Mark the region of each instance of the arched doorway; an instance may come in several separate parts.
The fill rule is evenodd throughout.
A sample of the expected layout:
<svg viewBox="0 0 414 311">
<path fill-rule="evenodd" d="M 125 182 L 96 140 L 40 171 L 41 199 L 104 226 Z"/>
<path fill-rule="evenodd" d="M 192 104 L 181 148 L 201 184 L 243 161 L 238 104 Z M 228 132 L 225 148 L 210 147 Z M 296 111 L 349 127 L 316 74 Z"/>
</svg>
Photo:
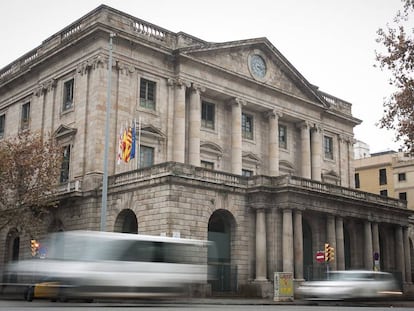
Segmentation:
<svg viewBox="0 0 414 311">
<path fill-rule="evenodd" d="M 313 258 L 314 258 L 312 250 L 313 249 L 312 242 L 312 231 L 310 226 L 306 220 L 302 218 L 302 222 L 303 244 L 303 267 L 304 279 L 306 280 L 310 280 L 314 279 L 313 272 Z"/>
<path fill-rule="evenodd" d="M 215 276 L 211 282 L 212 290 L 213 292 L 234 291 L 236 290 L 237 278 L 237 274 L 236 267 L 231 265 L 231 252 L 232 240 L 234 237 L 233 230 L 234 232 L 235 222 L 231 213 L 225 210 L 217 210 L 210 216 L 208 227 L 208 240 L 214 242 L 215 247 L 209 248 L 208 255 L 208 264 L 214 271 Z"/>
<path fill-rule="evenodd" d="M 130 209 L 123 209 L 118 215 L 115 222 L 114 230 L 115 232 L 128 233 L 137 234 L 138 232 L 138 228 L 137 219 L 135 213 Z"/>
<path fill-rule="evenodd" d="M 17 261 L 19 260 L 20 248 L 20 235 L 17 229 L 11 229 L 7 235 L 4 255 L 5 255 L 4 259 L 4 263 L 6 264 L 10 262 Z M 9 275 L 9 279 L 6 279 L 6 275 L 4 274 L 3 282 L 5 283 L 10 282 L 16 282 L 15 275 Z"/>
<path fill-rule="evenodd" d="M 5 255 L 4 262 L 6 263 L 19 260 L 20 246 L 20 237 L 19 233 L 17 229 L 11 229 L 7 235 L 6 244 Z"/>
</svg>

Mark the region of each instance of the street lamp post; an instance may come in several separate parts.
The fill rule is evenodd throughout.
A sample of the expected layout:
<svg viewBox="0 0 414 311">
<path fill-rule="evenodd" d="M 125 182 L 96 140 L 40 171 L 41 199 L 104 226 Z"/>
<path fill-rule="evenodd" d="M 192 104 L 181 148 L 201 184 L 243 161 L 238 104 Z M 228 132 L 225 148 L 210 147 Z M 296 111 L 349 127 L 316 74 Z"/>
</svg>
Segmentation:
<svg viewBox="0 0 414 311">
<path fill-rule="evenodd" d="M 112 61 L 113 37 L 115 37 L 115 33 L 110 33 L 109 40 L 109 52 L 108 73 L 107 94 L 106 115 L 105 132 L 104 155 L 104 160 L 103 165 L 104 167 L 102 193 L 101 220 L 100 225 L 100 231 L 106 231 L 106 224 L 107 202 L 108 175 L 108 164 L 109 142 L 110 115 L 111 105 L 111 91 L 112 69 Z"/>
</svg>

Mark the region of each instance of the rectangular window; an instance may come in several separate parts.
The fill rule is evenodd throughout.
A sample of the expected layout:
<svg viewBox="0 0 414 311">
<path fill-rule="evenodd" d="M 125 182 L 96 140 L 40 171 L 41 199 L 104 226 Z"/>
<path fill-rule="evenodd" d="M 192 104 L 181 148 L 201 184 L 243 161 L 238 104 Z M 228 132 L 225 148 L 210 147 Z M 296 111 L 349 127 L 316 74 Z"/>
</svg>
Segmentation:
<svg viewBox="0 0 414 311">
<path fill-rule="evenodd" d="M 155 110 L 155 93 L 156 83 L 152 81 L 147 80 L 141 77 L 140 82 L 140 106 L 148 109 Z"/>
<path fill-rule="evenodd" d="M 3 138 L 4 137 L 5 127 L 5 114 L 1 114 L 3 115 L 0 115 L 0 138 Z"/>
<path fill-rule="evenodd" d="M 252 140 L 253 138 L 253 117 L 244 113 L 242 113 L 242 136 L 244 139 L 248 139 Z"/>
<path fill-rule="evenodd" d="M 404 173 L 399 173 L 398 176 L 398 181 L 405 181 L 406 179 L 406 174 Z"/>
<path fill-rule="evenodd" d="M 381 196 L 387 197 L 388 195 L 388 191 L 386 190 L 381 190 L 380 193 Z"/>
<path fill-rule="evenodd" d="M 381 185 L 385 185 L 387 184 L 387 180 L 386 169 L 380 169 L 379 172 L 379 184 Z"/>
<path fill-rule="evenodd" d="M 140 148 L 140 159 L 139 168 L 143 168 L 152 166 L 153 164 L 154 166 L 154 148 L 141 145 Z"/>
<path fill-rule="evenodd" d="M 62 183 L 68 182 L 69 180 L 70 159 L 70 151 L 71 153 L 70 145 L 68 145 L 63 147 L 63 151 L 62 153 L 63 157 L 61 166 L 60 181 Z"/>
<path fill-rule="evenodd" d="M 402 200 L 407 201 L 407 193 L 406 192 L 402 192 L 400 193 L 399 194 L 399 199 Z"/>
<path fill-rule="evenodd" d="M 326 136 L 324 136 L 324 152 L 325 158 L 329 159 L 333 159 L 333 141 L 332 137 Z"/>
<path fill-rule="evenodd" d="M 21 128 L 22 130 L 27 129 L 29 128 L 30 116 L 30 102 L 28 102 L 22 105 L 21 122 Z"/>
<path fill-rule="evenodd" d="M 279 148 L 287 149 L 287 127 L 283 125 L 279 125 L 278 130 L 279 128 Z"/>
<path fill-rule="evenodd" d="M 244 169 L 242 169 L 242 176 L 248 177 L 253 176 L 253 171 Z"/>
<path fill-rule="evenodd" d="M 358 188 L 356 189 L 360 188 L 360 178 L 359 173 L 355 173 L 355 188 Z"/>
<path fill-rule="evenodd" d="M 215 127 L 215 105 L 211 103 L 203 101 L 202 103 L 201 120 L 201 126 L 202 126 L 206 128 L 214 129 Z"/>
<path fill-rule="evenodd" d="M 201 161 L 201 167 L 207 168 L 208 169 L 212 169 L 213 171 L 214 167 L 214 163 L 212 162 L 205 161 Z"/>
<path fill-rule="evenodd" d="M 65 111 L 71 108 L 72 108 L 73 104 L 74 92 L 74 79 L 72 79 L 65 82 L 64 85 L 63 104 L 62 111 Z"/>
</svg>

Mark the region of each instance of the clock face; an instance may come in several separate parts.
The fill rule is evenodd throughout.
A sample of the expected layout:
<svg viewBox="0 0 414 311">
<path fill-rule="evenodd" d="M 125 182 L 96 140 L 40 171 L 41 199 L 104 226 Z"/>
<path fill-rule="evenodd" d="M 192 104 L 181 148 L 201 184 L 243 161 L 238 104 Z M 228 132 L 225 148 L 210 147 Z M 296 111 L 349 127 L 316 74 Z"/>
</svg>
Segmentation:
<svg viewBox="0 0 414 311">
<path fill-rule="evenodd" d="M 266 64 L 264 60 L 260 55 L 255 54 L 251 57 L 250 61 L 250 65 L 252 72 L 256 77 L 260 78 L 264 78 L 266 74 Z"/>
</svg>

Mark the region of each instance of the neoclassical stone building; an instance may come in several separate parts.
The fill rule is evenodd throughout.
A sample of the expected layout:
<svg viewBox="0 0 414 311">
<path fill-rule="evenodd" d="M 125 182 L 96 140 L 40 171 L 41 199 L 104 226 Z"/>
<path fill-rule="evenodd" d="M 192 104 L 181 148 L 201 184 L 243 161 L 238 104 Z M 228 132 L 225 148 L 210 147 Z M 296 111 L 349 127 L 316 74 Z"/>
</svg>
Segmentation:
<svg viewBox="0 0 414 311">
<path fill-rule="evenodd" d="M 218 255 L 207 260 L 219 268 L 219 280 L 211 284 L 212 293 L 226 291 L 271 296 L 274 272 L 293 272 L 296 281 L 317 277 L 324 268 L 315 261 L 315 254 L 329 242 L 335 249 L 335 260 L 330 263 L 331 269 L 373 269 L 375 252 L 379 255 L 379 269 L 396 273 L 407 291 L 411 287 L 413 254 L 412 213 L 402 201 L 356 190 L 354 186 L 353 151 L 353 127 L 362 122 L 352 116 L 350 103 L 323 92 L 306 80 L 284 56 L 265 38 L 219 43 L 207 42 L 182 32 L 174 33 L 106 6 L 101 6 L 46 40 L 42 44 L 0 71 L 0 137 L 9 137 L 26 128 L 44 133 L 53 133 L 62 146 L 64 152 L 58 208 L 51 213 L 40 235 L 59 230 L 100 229 L 106 111 L 109 70 L 109 36 L 114 33 L 112 53 L 110 123 L 106 230 L 214 240 L 218 247 Z M 21 228 L 7 228 L 0 232 L 1 263 L 30 256 L 29 238 Z M 138 157 L 127 163 L 117 164 L 118 137 L 121 126 L 135 118 L 141 120 Z"/>
</svg>

